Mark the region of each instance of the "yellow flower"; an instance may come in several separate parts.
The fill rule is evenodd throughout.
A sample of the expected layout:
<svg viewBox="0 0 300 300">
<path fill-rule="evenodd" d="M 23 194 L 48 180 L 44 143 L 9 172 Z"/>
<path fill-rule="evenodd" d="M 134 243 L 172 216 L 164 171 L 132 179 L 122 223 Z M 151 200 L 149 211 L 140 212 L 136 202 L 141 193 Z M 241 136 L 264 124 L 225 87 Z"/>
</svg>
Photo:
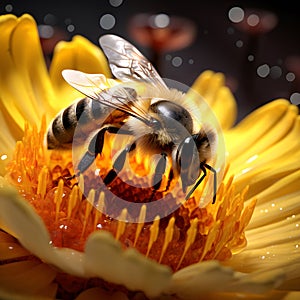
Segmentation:
<svg viewBox="0 0 300 300">
<path fill-rule="evenodd" d="M 110 78 L 108 65 L 101 50 L 82 37 L 76 37 L 70 42 L 62 42 L 56 47 L 49 73 L 45 65 L 34 20 L 28 14 L 18 18 L 12 15 L 0 16 L 0 103 L 1 109 L 0 164 L 0 209 L 0 298 L 7 299 L 124 299 L 204 299 L 283 299 L 290 290 L 299 291 L 300 273 L 299 196 L 300 162 L 298 158 L 300 153 L 300 121 L 297 108 L 284 99 L 278 99 L 258 109 L 234 127 L 236 108 L 234 99 L 228 88 L 224 86 L 223 74 L 206 71 L 199 76 L 192 88 L 205 98 L 216 115 L 223 130 L 226 146 L 227 168 L 218 191 L 216 204 L 210 204 L 203 208 L 198 208 L 193 197 L 167 218 L 157 219 L 150 224 L 143 224 L 143 209 L 139 216 L 141 223 L 124 222 L 107 218 L 86 201 L 77 186 L 71 186 L 59 179 L 72 171 L 70 154 L 45 150 L 43 146 L 45 127 L 56 113 L 81 95 L 65 83 L 61 75 L 62 69 L 75 69 L 90 73 L 102 73 Z M 129 193 L 129 197 L 141 199 L 141 192 L 119 185 L 116 187 Z M 105 204 L 105 195 L 100 193 L 99 201 Z M 298 292 L 288 294 L 287 299 L 298 296 Z M 120 212 L 126 220 L 126 210 Z"/>
</svg>

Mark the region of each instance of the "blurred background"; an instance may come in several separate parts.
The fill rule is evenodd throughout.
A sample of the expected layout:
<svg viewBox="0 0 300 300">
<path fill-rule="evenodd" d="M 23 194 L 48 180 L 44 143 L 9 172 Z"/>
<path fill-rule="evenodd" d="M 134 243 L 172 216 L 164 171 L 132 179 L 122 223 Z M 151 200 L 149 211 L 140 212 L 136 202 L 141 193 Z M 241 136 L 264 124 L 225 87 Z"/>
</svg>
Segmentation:
<svg viewBox="0 0 300 300">
<path fill-rule="evenodd" d="M 49 63 L 55 44 L 60 40 L 70 40 L 75 34 L 83 35 L 97 45 L 100 35 L 111 33 L 120 35 L 138 47 L 156 67 L 162 76 L 190 86 L 202 71 L 210 69 L 216 72 L 223 72 L 226 76 L 226 83 L 236 97 L 239 107 L 238 121 L 258 106 L 277 98 L 286 98 L 295 104 L 300 104 L 300 20 L 296 2 L 288 1 L 254 1 L 193 1 L 189 0 L 179 1 L 164 0 L 140 1 L 136 0 L 68 1 L 39 1 L 35 0 L 20 1 L 0 1 L 0 14 L 12 13 L 18 16 L 24 13 L 29 13 L 36 19 L 46 59 Z"/>
</svg>

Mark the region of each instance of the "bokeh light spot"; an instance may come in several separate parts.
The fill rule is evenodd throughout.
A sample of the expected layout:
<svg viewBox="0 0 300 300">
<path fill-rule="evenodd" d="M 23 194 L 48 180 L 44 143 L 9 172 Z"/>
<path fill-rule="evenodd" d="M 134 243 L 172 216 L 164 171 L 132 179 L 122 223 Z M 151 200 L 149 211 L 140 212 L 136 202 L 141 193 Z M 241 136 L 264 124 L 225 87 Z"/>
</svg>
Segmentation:
<svg viewBox="0 0 300 300">
<path fill-rule="evenodd" d="M 99 23 L 101 27 L 102 28 L 106 30 L 108 30 L 112 29 L 115 25 L 116 21 L 114 16 L 110 14 L 103 14 L 105 15 L 101 16 Z"/>
<path fill-rule="evenodd" d="M 236 46 L 239 48 L 243 47 L 243 41 L 239 40 L 237 41 L 236 42 Z"/>
<path fill-rule="evenodd" d="M 57 23 L 57 19 L 56 18 L 53 14 L 49 13 L 45 15 L 43 21 L 44 19 L 44 23 L 48 25 L 55 25 Z"/>
<path fill-rule="evenodd" d="M 160 28 L 164 28 L 168 26 L 170 22 L 170 19 L 168 15 L 164 14 L 157 14 L 159 15 L 155 15 L 153 20 L 154 26 Z"/>
<path fill-rule="evenodd" d="M 14 7 L 10 4 L 7 4 L 5 7 L 5 11 L 8 12 L 12 12 L 13 8 Z"/>
<path fill-rule="evenodd" d="M 257 25 L 258 25 L 258 24 L 260 21 L 259 16 L 255 14 L 252 14 L 248 16 L 247 21 L 248 24 L 253 27 Z"/>
<path fill-rule="evenodd" d="M 172 57 L 170 54 L 167 54 L 165 57 L 166 60 L 169 61 L 173 58 Z"/>
<path fill-rule="evenodd" d="M 252 62 L 253 60 L 254 62 L 254 55 L 248 55 L 248 61 Z"/>
<path fill-rule="evenodd" d="M 172 60 L 172 65 L 176 67 L 180 67 L 178 66 L 182 65 L 183 60 L 182 59 L 181 57 L 177 56 L 175 56 Z"/>
<path fill-rule="evenodd" d="M 230 35 L 234 34 L 234 32 L 235 32 L 233 27 L 229 27 L 227 30 L 227 33 Z"/>
<path fill-rule="evenodd" d="M 68 32 L 73 32 L 75 30 L 75 26 L 72 24 L 68 25 L 67 28 Z"/>
<path fill-rule="evenodd" d="M 290 99 L 291 102 L 296 105 L 300 105 L 300 93 L 298 92 L 293 92 L 295 93 L 291 94 Z"/>
<path fill-rule="evenodd" d="M 282 70 L 281 67 L 277 66 L 272 66 L 270 69 L 270 76 L 274 79 L 280 78 L 282 74 Z"/>
<path fill-rule="evenodd" d="M 266 64 L 264 64 L 262 65 L 257 68 L 257 72 L 258 76 L 262 77 L 263 78 L 264 78 L 268 76 L 270 72 L 270 67 Z"/>
<path fill-rule="evenodd" d="M 123 2 L 123 0 L 109 0 L 110 5 L 114 7 L 116 7 L 120 6 Z"/>
<path fill-rule="evenodd" d="M 294 81 L 295 79 L 295 74 L 291 72 L 290 72 L 286 74 L 286 80 L 290 82 Z"/>
<path fill-rule="evenodd" d="M 245 14 L 243 9 L 239 7 L 234 7 L 230 9 L 228 13 L 228 16 L 231 22 L 232 21 L 234 23 L 238 23 L 242 21 L 244 18 L 244 16 Z"/>
<path fill-rule="evenodd" d="M 41 38 L 48 39 L 52 37 L 54 33 L 54 30 L 52 26 L 48 25 L 38 25 L 38 29 L 39 35 Z"/>
</svg>

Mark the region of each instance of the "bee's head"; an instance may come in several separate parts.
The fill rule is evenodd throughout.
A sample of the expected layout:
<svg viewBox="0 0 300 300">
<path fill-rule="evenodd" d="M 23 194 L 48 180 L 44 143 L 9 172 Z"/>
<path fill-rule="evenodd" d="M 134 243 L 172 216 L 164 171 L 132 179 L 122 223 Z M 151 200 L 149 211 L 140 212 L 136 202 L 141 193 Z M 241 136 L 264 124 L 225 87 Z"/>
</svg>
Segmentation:
<svg viewBox="0 0 300 300">
<path fill-rule="evenodd" d="M 150 126 L 155 130 L 158 130 L 162 128 L 165 128 L 173 131 L 174 129 L 180 131 L 182 127 L 187 131 L 191 133 L 193 129 L 193 123 L 192 118 L 189 112 L 183 107 L 174 102 L 169 101 L 164 99 L 162 99 L 151 104 L 149 109 L 152 114 L 152 118 Z"/>
</svg>

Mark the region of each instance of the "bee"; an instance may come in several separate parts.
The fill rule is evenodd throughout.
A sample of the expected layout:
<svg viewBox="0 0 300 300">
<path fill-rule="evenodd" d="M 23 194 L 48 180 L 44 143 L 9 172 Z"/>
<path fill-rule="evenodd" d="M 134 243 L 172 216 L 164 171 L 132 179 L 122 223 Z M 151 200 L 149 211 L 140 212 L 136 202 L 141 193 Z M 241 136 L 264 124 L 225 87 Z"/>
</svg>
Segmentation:
<svg viewBox="0 0 300 300">
<path fill-rule="evenodd" d="M 102 74 L 89 74 L 74 70 L 63 70 L 62 75 L 69 84 L 86 96 L 60 112 L 51 122 L 47 134 L 47 144 L 49 149 L 68 148 L 72 147 L 75 129 L 80 119 L 84 119 L 83 122 L 86 132 L 94 132 L 88 143 L 87 150 L 80 159 L 78 166 L 79 173 L 85 172 L 94 161 L 96 156 L 102 153 L 105 146 L 105 133 L 132 136 L 134 140 L 120 151 L 111 168 L 103 178 L 104 184 L 108 185 L 113 182 L 124 167 L 127 156 L 138 149 L 142 149 L 143 153 L 158 154 L 159 159 L 154 169 L 152 189 L 154 193 L 161 188 L 164 174 L 168 180 L 167 189 L 173 179 L 181 179 L 182 190 L 186 194 L 185 198 L 189 199 L 207 175 L 207 171 L 213 172 L 214 180 L 213 204 L 216 200 L 217 178 L 217 171 L 207 162 L 212 159 L 217 137 L 215 131 L 204 126 L 196 126 L 192 105 L 181 91 L 169 88 L 152 65 L 131 43 L 116 35 L 107 34 L 99 38 L 100 45 L 108 59 L 111 70 L 114 76 L 123 83 L 115 87 L 107 88 L 107 78 Z M 143 94 L 139 90 L 139 85 L 144 85 Z M 170 161 L 171 167 L 167 168 L 167 161 Z M 188 193 L 187 188 L 192 186 Z"/>
</svg>

